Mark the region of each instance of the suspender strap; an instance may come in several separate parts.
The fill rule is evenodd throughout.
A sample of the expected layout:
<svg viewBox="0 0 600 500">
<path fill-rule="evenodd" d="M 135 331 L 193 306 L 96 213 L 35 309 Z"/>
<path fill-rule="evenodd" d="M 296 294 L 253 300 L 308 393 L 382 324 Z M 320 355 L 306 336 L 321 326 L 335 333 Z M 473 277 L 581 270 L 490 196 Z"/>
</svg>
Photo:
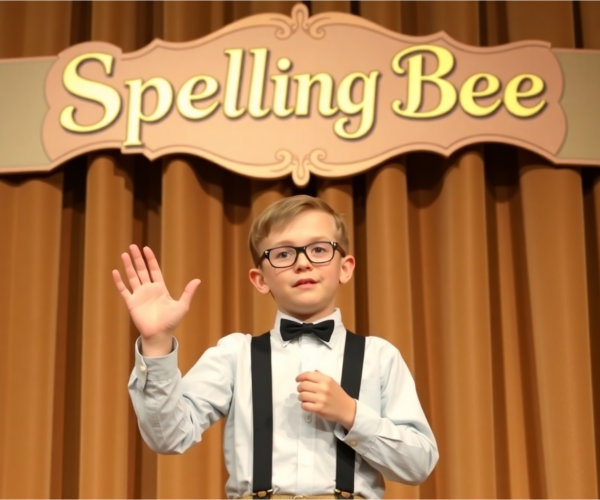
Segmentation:
<svg viewBox="0 0 600 500">
<path fill-rule="evenodd" d="M 266 389 L 272 387 L 270 332 L 257 337 L 253 337 L 251 341 L 251 363 L 253 415 L 254 428 L 253 441 L 253 498 L 270 498 L 272 490 L 272 454 L 273 432 L 272 399 L 272 389 Z"/>
<path fill-rule="evenodd" d="M 272 385 L 270 338 L 269 332 L 251 339 L 251 365 L 254 432 L 253 439 L 253 498 L 270 498 L 272 491 L 272 452 L 273 448 Z M 347 331 L 342 370 L 341 386 L 351 397 L 358 399 L 361 381 L 365 346 L 365 337 Z M 341 498 L 352 498 L 354 489 L 355 450 L 338 439 L 336 457 L 336 497 Z"/>
<path fill-rule="evenodd" d="M 353 398 L 358 399 L 360 390 L 365 346 L 365 337 L 347 331 L 341 380 L 341 387 Z M 352 498 L 354 490 L 355 453 L 353 449 L 345 443 L 338 439 L 337 443 L 336 488 L 336 496 L 339 498 Z"/>
</svg>

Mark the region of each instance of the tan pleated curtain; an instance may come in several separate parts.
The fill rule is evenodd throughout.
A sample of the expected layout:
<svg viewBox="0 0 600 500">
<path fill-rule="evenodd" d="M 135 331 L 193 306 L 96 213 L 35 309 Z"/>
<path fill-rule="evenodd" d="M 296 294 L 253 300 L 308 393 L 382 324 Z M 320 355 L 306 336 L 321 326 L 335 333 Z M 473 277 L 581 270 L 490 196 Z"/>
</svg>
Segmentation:
<svg viewBox="0 0 600 500">
<path fill-rule="evenodd" d="M 248 281 L 247 233 L 252 217 L 273 200 L 299 192 L 319 195 L 345 214 L 358 264 L 354 280 L 343 288 L 338 299 L 349 329 L 387 338 L 401 349 L 414 375 L 421 400 L 439 443 L 440 461 L 432 476 L 419 488 L 388 482 L 388 498 L 598 498 L 600 439 L 600 168 L 558 167 L 526 151 L 500 144 L 481 144 L 465 148 L 448 158 L 424 152 L 404 155 L 354 177 L 331 181 L 315 178 L 302 190 L 289 179 L 268 182 L 242 177 L 199 158 L 176 154 L 153 162 L 141 157 L 106 150 L 73 159 L 49 174 L 0 175 L 0 497 L 6 498 L 219 498 L 225 495 L 221 424 L 209 430 L 201 443 L 182 456 L 157 456 L 140 439 L 126 389 L 136 334 L 109 274 L 130 242 L 152 245 L 160 257 L 168 285 L 176 296 L 192 276 L 203 279 L 191 310 L 177 334 L 181 344 L 181 368 L 185 372 L 200 354 L 226 333 L 237 331 L 261 333 L 270 327 L 275 307 L 269 298 L 257 295 Z M 92 40 L 108 41 L 130 52 L 158 37 L 171 41 L 195 40 L 241 17 L 268 11 L 290 14 L 292 2 L 0 2 L 0 58 L 53 56 L 72 44 Z M 600 49 L 600 4 L 593 2 L 312 2 L 305 2 L 312 14 L 328 11 L 350 12 L 407 35 L 424 35 L 443 30 L 459 42 L 486 47 L 526 39 L 548 40 L 553 47 Z"/>
</svg>

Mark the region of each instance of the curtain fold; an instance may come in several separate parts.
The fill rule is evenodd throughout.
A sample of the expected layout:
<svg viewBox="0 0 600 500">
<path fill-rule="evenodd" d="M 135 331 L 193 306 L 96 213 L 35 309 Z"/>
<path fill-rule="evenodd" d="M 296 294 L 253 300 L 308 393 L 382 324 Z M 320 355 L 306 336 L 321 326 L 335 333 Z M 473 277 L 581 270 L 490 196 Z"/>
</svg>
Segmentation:
<svg viewBox="0 0 600 500">
<path fill-rule="evenodd" d="M 411 249 L 412 269 L 418 276 L 418 288 L 413 293 L 416 315 L 416 335 L 425 335 L 429 385 L 433 399 L 430 413 L 433 427 L 443 429 L 439 438 L 440 450 L 446 450 L 447 460 L 440 463 L 437 469 L 436 493 L 446 498 L 483 496 L 495 496 L 494 430 L 492 400 L 493 388 L 492 384 L 485 212 L 485 189 L 481 153 L 475 149 L 444 160 L 431 157 L 421 159 L 424 173 L 418 172 L 414 181 L 412 223 L 416 237 Z M 436 170 L 436 185 L 425 187 L 424 182 L 431 182 L 428 169 Z M 452 466 L 456 463 L 462 463 L 460 475 Z M 475 434 L 478 439 L 470 439 L 464 434 Z"/>
<path fill-rule="evenodd" d="M 2 263 L 3 301 L 0 329 L 3 333 L 0 357 L 2 397 L 2 468 L 3 472 L 1 485 L 2 495 L 10 495 L 11 491 L 23 491 L 25 496 L 34 497 L 44 496 L 49 490 L 51 479 L 49 464 L 52 454 L 53 434 L 54 362 L 57 337 L 58 267 L 60 256 L 60 223 L 61 191 L 63 175 L 59 172 L 45 178 L 29 178 L 19 182 L 0 182 L 0 198 L 2 202 L 3 239 L 1 259 Z M 8 438 L 19 428 L 27 432 L 18 432 L 19 441 Z M 22 475 L 10 474 L 11 469 L 22 471 Z"/>
<path fill-rule="evenodd" d="M 600 247 L 598 239 L 600 232 L 600 179 L 596 176 L 587 174 L 584 178 L 584 209 L 586 224 L 586 262 L 588 282 L 588 300 L 589 322 L 592 377 L 592 398 L 594 407 L 595 437 L 600 436 L 600 367 L 597 361 L 600 357 L 600 336 L 596 334 L 600 329 L 600 309 L 594 306 L 600 299 Z M 596 445 L 596 464 L 600 463 L 600 446 Z"/>
<path fill-rule="evenodd" d="M 119 267 L 119 254 L 126 248 L 124 242 L 131 240 L 133 227 L 131 215 L 133 211 L 132 174 L 132 159 L 108 153 L 91 156 L 88 169 L 86 190 L 83 292 L 81 343 L 81 416 L 79 470 L 79 496 L 86 498 L 97 496 L 112 497 L 124 497 L 128 495 L 129 401 L 122 381 L 127 379 L 132 359 L 130 350 L 132 344 L 127 313 L 119 296 L 115 296 L 111 275 L 105 270 Z M 106 418 L 106 404 L 110 404 L 112 418 Z"/>
<path fill-rule="evenodd" d="M 523 209 L 526 259 L 532 321 L 531 330 L 535 360 L 533 370 L 538 405 L 542 468 L 545 472 L 545 490 L 542 495 L 563 496 L 574 489 L 582 492 L 582 496 L 588 497 L 595 492 L 592 481 L 596 473 L 595 452 L 587 443 L 594 430 L 592 390 L 589 323 L 588 314 L 582 191 L 580 173 L 572 169 L 555 169 L 524 154 L 528 165 L 522 169 L 520 179 Z M 577 426 L 571 425 L 573 415 L 579 415 Z M 549 447 L 558 434 L 561 440 Z"/>
<path fill-rule="evenodd" d="M 492 365 L 494 380 L 494 429 L 496 440 L 496 461 L 498 496 L 504 498 L 528 498 L 540 496 L 539 481 L 531 456 L 537 446 L 534 433 L 537 425 L 530 419 L 531 395 L 528 391 L 530 384 L 525 383 L 529 378 L 528 372 L 532 362 L 529 342 L 530 320 L 528 298 L 525 284 L 526 272 L 523 242 L 522 209 L 518 186 L 518 170 L 516 152 L 506 147 L 492 147 L 486 153 L 486 188 L 487 230 L 490 285 L 490 321 L 493 358 Z"/>
<path fill-rule="evenodd" d="M 137 333 L 109 275 L 130 243 L 151 246 L 159 258 L 170 293 L 178 297 L 190 278 L 202 279 L 188 315 L 177 332 L 183 373 L 226 333 L 237 331 L 259 334 L 271 328 L 275 307 L 271 297 L 258 294 L 247 280 L 252 265 L 247 240 L 251 220 L 269 204 L 291 194 L 306 193 L 322 197 L 344 215 L 357 264 L 354 279 L 340 289 L 338 299 L 347 327 L 359 333 L 384 337 L 399 349 L 413 374 L 422 403 L 439 443 L 440 461 L 432 476 L 419 487 L 387 483 L 386 498 L 596 498 L 599 492 L 600 428 L 600 171 L 592 167 L 558 167 L 525 150 L 505 145 L 488 143 L 465 147 L 448 158 L 423 152 L 401 155 L 354 177 L 333 180 L 314 177 L 301 189 L 288 178 L 266 181 L 243 177 L 202 159 L 180 153 L 152 161 L 110 149 L 73 159 L 48 174 L 0 175 L 0 498 L 217 498 L 224 497 L 223 422 L 207 431 L 198 445 L 182 456 L 157 456 L 142 442 L 126 391 Z M 238 19 L 261 12 L 291 13 L 291 2 L 111 2 L 0 2 L 0 58 L 54 56 L 72 44 L 92 40 L 107 41 L 131 53 L 157 38 L 177 42 L 199 39 Z M 547 40 L 555 48 L 600 49 L 600 2 L 437 2 L 305 1 L 312 15 L 333 10 L 358 15 L 404 35 L 423 36 L 442 30 L 466 45 L 491 46 L 531 39 Z"/>
</svg>

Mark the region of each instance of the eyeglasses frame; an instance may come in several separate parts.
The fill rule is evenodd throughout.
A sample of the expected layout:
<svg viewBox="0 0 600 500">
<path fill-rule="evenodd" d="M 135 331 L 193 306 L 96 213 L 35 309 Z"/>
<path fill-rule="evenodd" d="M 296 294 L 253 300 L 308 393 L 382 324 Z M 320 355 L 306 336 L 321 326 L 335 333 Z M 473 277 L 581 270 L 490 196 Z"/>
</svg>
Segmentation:
<svg viewBox="0 0 600 500">
<path fill-rule="evenodd" d="M 301 252 L 303 253 L 311 264 L 325 264 L 331 262 L 335 255 L 336 249 L 343 258 L 347 254 L 341 245 L 335 241 L 330 241 L 324 240 L 322 241 L 315 241 L 303 246 L 283 245 L 264 250 L 258 263 L 260 265 L 264 259 L 267 259 L 270 265 L 274 268 L 279 269 L 283 269 L 291 267 L 295 265 Z M 330 244 L 333 248 L 333 252 L 331 257 L 329 260 L 320 262 L 315 262 L 311 259 L 306 250 L 309 246 L 314 245 L 320 243 L 325 243 Z M 272 251 L 280 248 L 287 248 L 294 249 L 296 253 L 294 260 L 291 264 L 284 266 L 275 266 L 270 260 L 269 256 Z"/>
</svg>

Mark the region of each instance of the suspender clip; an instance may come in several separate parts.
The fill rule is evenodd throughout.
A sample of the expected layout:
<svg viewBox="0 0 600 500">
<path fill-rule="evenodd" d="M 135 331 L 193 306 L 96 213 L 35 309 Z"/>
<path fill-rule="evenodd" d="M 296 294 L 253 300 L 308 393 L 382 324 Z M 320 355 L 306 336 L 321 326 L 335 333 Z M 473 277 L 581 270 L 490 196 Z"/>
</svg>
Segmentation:
<svg viewBox="0 0 600 500">
<path fill-rule="evenodd" d="M 270 490 L 260 490 L 256 492 L 253 492 L 253 499 L 270 499 L 272 495 L 273 491 L 273 489 L 268 489 Z"/>
<path fill-rule="evenodd" d="M 354 497 L 353 492 L 343 491 L 339 489 L 335 489 L 334 492 L 336 498 L 339 499 L 353 499 Z"/>
</svg>

